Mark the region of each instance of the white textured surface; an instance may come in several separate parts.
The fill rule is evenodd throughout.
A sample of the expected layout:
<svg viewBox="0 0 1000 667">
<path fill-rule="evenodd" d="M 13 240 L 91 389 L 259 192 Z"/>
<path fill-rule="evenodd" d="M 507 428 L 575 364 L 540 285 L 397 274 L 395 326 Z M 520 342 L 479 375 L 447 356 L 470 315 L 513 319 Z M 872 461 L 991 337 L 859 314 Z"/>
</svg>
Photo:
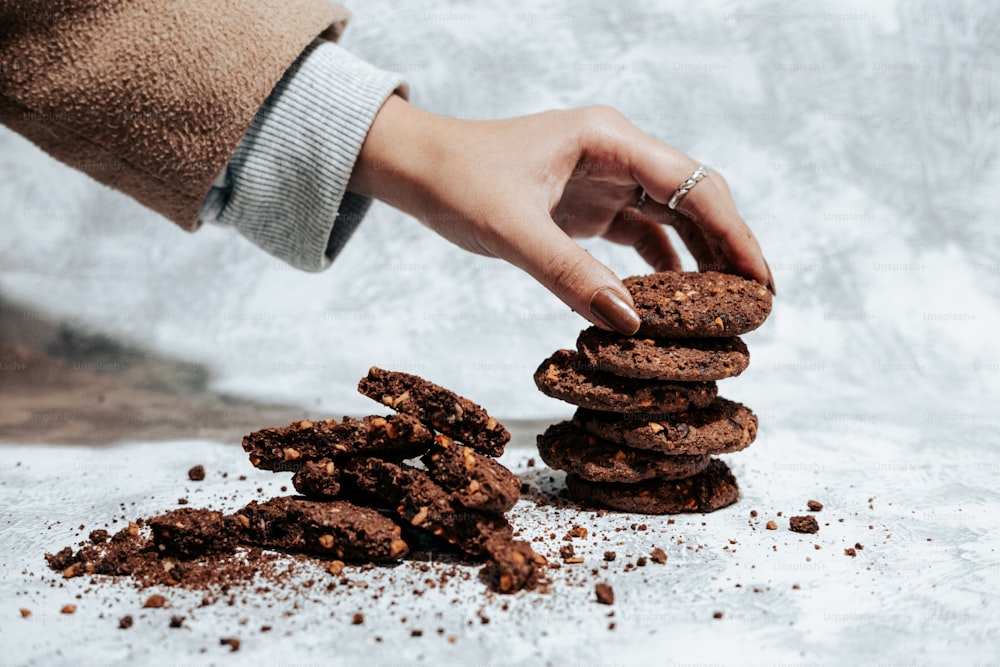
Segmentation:
<svg viewBox="0 0 1000 667">
<path fill-rule="evenodd" d="M 150 592 L 136 592 L 125 582 L 93 588 L 84 577 L 65 581 L 46 572 L 41 555 L 75 541 L 80 522 L 93 529 L 112 517 L 148 516 L 174 507 L 177 496 L 187 496 L 193 505 L 233 509 L 258 496 L 276 495 L 288 476 L 252 470 L 239 449 L 206 442 L 125 445 L 106 449 L 0 446 L 0 643 L 10 664 L 80 665 L 82 633 L 89 663 L 155 664 L 532 665 L 836 664 L 963 665 L 995 663 L 999 656 L 1000 539 L 996 419 L 974 423 L 828 421 L 813 407 L 798 416 L 774 418 L 753 447 L 729 458 L 744 493 L 737 505 L 707 516 L 650 517 L 558 510 L 522 499 L 511 519 L 527 536 L 544 538 L 535 548 L 556 562 L 564 533 L 575 523 L 588 528 L 590 535 L 573 543 L 586 562 L 554 571 L 551 593 L 486 597 L 475 566 L 462 566 L 471 576 L 428 591 L 423 579 L 438 577 L 411 564 L 364 573 L 349 568 L 349 579 L 369 584 L 322 593 L 322 587 L 290 597 L 250 593 L 249 604 L 198 606 L 202 595 L 164 589 L 172 609 L 139 609 Z M 546 468 L 524 468 L 534 430 L 521 427 L 505 460 L 533 488 L 556 489 Z M 805 513 L 806 499 L 825 502 L 817 536 L 788 532 L 787 516 Z M 658 545 L 668 553 L 668 563 L 624 572 L 625 565 Z M 595 603 L 591 568 L 616 591 L 613 608 Z M 185 471 L 198 462 L 209 471 L 204 483 L 188 482 Z M 242 639 L 241 652 L 232 656 L 217 641 L 230 635 Z M 118 630 L 117 619 L 128 612 L 136 618 L 131 630 Z M 183 630 L 166 627 L 172 614 L 187 616 Z M 853 559 L 842 551 L 858 542 L 865 548 Z M 72 617 L 58 613 L 66 602 L 79 605 Z M 356 611 L 365 613 L 364 626 L 350 625 Z M 611 549 L 618 557 L 605 568 L 603 553 Z M 763 529 L 767 520 L 777 521 L 777 532 Z M 20 607 L 31 609 L 32 618 L 20 619 Z M 646 532 L 629 530 L 635 523 L 647 523 Z M 263 623 L 275 627 L 268 635 L 258 632 Z M 317 569 L 321 587 L 331 577 Z"/>
<path fill-rule="evenodd" d="M 419 598 L 425 637 L 411 641 L 408 625 L 370 613 L 363 631 L 346 624 L 347 613 L 369 604 L 363 590 L 306 605 L 291 619 L 276 617 L 270 644 L 240 630 L 238 619 L 259 614 L 221 606 L 192 614 L 189 630 L 167 631 L 165 614 L 141 613 L 129 640 L 86 601 L 72 618 L 55 613 L 82 581 L 56 592 L 38 584 L 39 553 L 68 542 L 67 526 L 112 516 L 120 501 L 137 503 L 128 516 L 158 512 L 180 494 L 177 481 L 193 461 L 234 472 L 245 467 L 239 452 L 209 443 L 141 444 L 106 450 L 4 448 L 0 472 L 0 642 L 3 661 L 78 664 L 81 628 L 95 632 L 91 662 L 315 662 L 474 663 L 633 664 L 641 655 L 656 664 L 945 664 L 1000 663 L 998 643 L 997 398 L 1000 393 L 1000 234 L 995 223 L 1000 196 L 999 11 L 971 2 L 851 2 L 817 6 L 728 2 L 619 4 L 553 1 L 522 10 L 497 0 L 397 10 L 398 4 L 378 0 L 358 6 L 345 46 L 408 77 L 416 104 L 444 113 L 482 119 L 599 102 L 615 104 L 643 128 L 723 171 L 772 264 L 780 293 L 773 317 L 748 340 L 754 360 L 745 376 L 722 384 L 722 394 L 748 403 L 762 418 L 761 442 L 731 459 L 746 496 L 734 510 L 654 526 L 615 550 L 636 555 L 656 542 L 671 553 L 668 567 L 624 574 L 615 565 L 605 573 L 618 592 L 614 633 L 587 588 L 556 586 L 552 595 L 516 597 L 508 615 L 487 604 L 490 625 L 464 625 L 480 604 L 478 583 Z M 424 374 L 477 400 L 505 419 L 553 418 L 571 411 L 535 392 L 530 371 L 554 349 L 570 345 L 582 322 L 522 274 L 498 262 L 465 255 L 407 218 L 378 205 L 331 270 L 317 277 L 289 271 L 225 230 L 207 229 L 190 238 L 135 205 L 52 162 L 14 135 L 0 131 L 0 291 L 76 323 L 212 369 L 218 389 L 343 413 L 370 410 L 353 386 L 371 363 Z M 817 539 L 749 529 L 748 510 L 793 512 L 814 495 L 828 504 Z M 646 270 L 628 250 L 595 243 L 587 247 L 623 275 Z M 241 654 L 224 656 L 215 642 L 221 633 L 246 639 Z M 220 497 L 228 487 L 212 476 L 192 502 Z M 623 520 L 566 516 L 556 532 L 576 521 L 607 528 Z M 667 544 L 670 535 L 707 545 L 696 554 Z M 451 646 L 431 631 L 439 624 L 459 639 Z M 841 552 L 857 540 L 867 547 L 854 560 Z M 141 597 L 124 593 L 119 608 L 134 610 Z M 597 544 L 587 556 L 596 566 L 606 545 Z M 18 606 L 32 606 L 37 616 L 22 622 Z M 403 567 L 400 582 L 417 578 Z"/>
</svg>

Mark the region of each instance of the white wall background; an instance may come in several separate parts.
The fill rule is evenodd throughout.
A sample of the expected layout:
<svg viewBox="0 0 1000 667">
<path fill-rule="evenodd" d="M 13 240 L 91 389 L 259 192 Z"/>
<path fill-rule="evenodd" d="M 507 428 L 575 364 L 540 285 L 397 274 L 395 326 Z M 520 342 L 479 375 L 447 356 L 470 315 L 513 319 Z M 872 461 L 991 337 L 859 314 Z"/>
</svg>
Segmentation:
<svg viewBox="0 0 1000 667">
<path fill-rule="evenodd" d="M 724 383 L 722 393 L 748 401 L 762 416 L 787 414 L 793 404 L 827 419 L 864 419 L 870 414 L 962 420 L 968 400 L 996 398 L 1000 380 L 998 296 L 1000 292 L 1000 110 L 1000 11 L 971 1 L 794 3 L 698 2 L 470 2 L 404 3 L 377 0 L 348 3 L 356 16 L 342 43 L 364 58 L 407 75 L 416 104 L 440 113 L 472 118 L 492 118 L 601 102 L 615 105 L 642 128 L 723 172 L 771 262 L 779 292 L 773 317 L 763 329 L 747 338 L 754 360 L 745 377 Z M 209 368 L 218 390 L 340 413 L 367 412 L 372 404 L 355 393 L 356 382 L 372 364 L 416 372 L 465 393 L 505 418 L 557 417 L 572 410 L 536 392 L 530 375 L 554 348 L 571 346 L 583 321 L 516 269 L 459 251 L 395 210 L 378 204 L 331 270 L 316 276 L 288 270 L 228 230 L 208 229 L 189 236 L 148 211 L 48 158 L 18 136 L 0 129 L 0 292 L 80 325 Z M 647 271 L 628 249 L 591 242 L 586 246 L 622 275 Z"/>
</svg>

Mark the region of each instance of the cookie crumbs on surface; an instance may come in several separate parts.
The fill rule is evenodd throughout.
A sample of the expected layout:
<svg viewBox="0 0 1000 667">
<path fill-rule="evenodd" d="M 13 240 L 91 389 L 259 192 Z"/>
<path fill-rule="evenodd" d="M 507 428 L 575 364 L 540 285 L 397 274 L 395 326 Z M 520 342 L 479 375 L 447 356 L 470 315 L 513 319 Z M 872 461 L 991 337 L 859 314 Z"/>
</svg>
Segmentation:
<svg viewBox="0 0 1000 667">
<path fill-rule="evenodd" d="M 22 618 L 27 618 L 31 616 L 32 612 L 29 610 L 25 608 L 21 608 L 20 607 L 19 612 Z"/>
<path fill-rule="evenodd" d="M 765 526 L 767 530 L 777 530 L 777 524 L 772 520 L 767 522 Z"/>
<path fill-rule="evenodd" d="M 134 622 L 132 615 L 124 615 L 119 621 L 119 629 L 128 629 L 132 627 Z"/>
<path fill-rule="evenodd" d="M 752 518 L 756 518 L 758 515 L 757 509 L 756 511 L 755 509 L 750 511 L 750 517 Z"/>
<path fill-rule="evenodd" d="M 71 614 L 75 613 L 77 609 L 76 605 L 72 604 L 67 604 L 62 607 L 60 611 L 64 614 Z"/>
<path fill-rule="evenodd" d="M 863 550 L 864 548 L 862 544 L 860 543 L 856 543 L 853 547 L 857 550 Z"/>
<path fill-rule="evenodd" d="M 188 476 L 191 481 L 203 481 L 206 475 L 205 470 L 203 466 L 199 464 L 194 466 L 188 470 Z"/>
<path fill-rule="evenodd" d="M 353 614 L 352 619 L 352 625 L 360 625 L 364 623 L 365 619 L 364 615 L 361 612 Z"/>
<path fill-rule="evenodd" d="M 819 526 L 815 517 L 810 515 L 794 516 L 789 518 L 789 527 L 791 531 L 801 533 L 807 533 L 811 534 L 819 532 Z"/>
<path fill-rule="evenodd" d="M 852 557 L 856 557 L 857 553 L 855 548 L 846 548 L 844 551 L 845 555 Z"/>
<path fill-rule="evenodd" d="M 609 584 L 602 582 L 595 584 L 595 591 L 597 602 L 603 604 L 610 605 L 614 604 L 614 593 L 613 589 Z"/>
<path fill-rule="evenodd" d="M 170 617 L 169 626 L 171 628 L 181 628 L 186 617 L 182 616 L 175 615 Z"/>
<path fill-rule="evenodd" d="M 603 556 L 605 561 L 606 561 L 610 562 L 615 560 L 616 558 L 616 552 L 612 551 L 606 551 Z"/>
<path fill-rule="evenodd" d="M 650 557 L 653 562 L 659 564 L 665 564 L 668 558 L 666 552 L 658 547 L 651 550 Z"/>
<path fill-rule="evenodd" d="M 638 567 L 645 567 L 647 564 L 647 559 L 645 556 L 641 556 L 637 558 L 636 565 Z"/>
<path fill-rule="evenodd" d="M 823 508 L 823 504 L 818 501 L 811 499 L 807 501 L 807 508 L 811 511 L 821 511 Z"/>
</svg>

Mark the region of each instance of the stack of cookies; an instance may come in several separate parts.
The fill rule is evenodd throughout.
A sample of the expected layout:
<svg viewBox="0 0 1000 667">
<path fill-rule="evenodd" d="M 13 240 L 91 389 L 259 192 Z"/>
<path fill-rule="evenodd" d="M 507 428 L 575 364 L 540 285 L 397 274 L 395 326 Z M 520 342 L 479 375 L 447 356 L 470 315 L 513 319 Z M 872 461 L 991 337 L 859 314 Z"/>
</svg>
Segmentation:
<svg viewBox="0 0 1000 667">
<path fill-rule="evenodd" d="M 635 336 L 627 337 L 592 327 L 580 333 L 576 350 L 560 350 L 542 363 L 535 374 L 535 382 L 542 393 L 579 406 L 572 420 L 553 425 L 536 438 L 540 455 L 550 467 L 567 471 L 566 482 L 571 497 L 581 503 L 646 514 L 710 512 L 737 501 L 738 485 L 727 465 L 712 455 L 741 451 L 754 441 L 758 418 L 745 406 L 717 396 L 716 380 L 737 376 L 749 365 L 749 353 L 739 335 L 757 329 L 771 312 L 771 293 L 756 282 L 722 273 L 665 272 L 623 280 L 643 321 Z"/>
<path fill-rule="evenodd" d="M 287 427 L 258 430 L 242 439 L 252 465 L 265 470 L 294 472 L 293 485 L 300 495 L 251 503 L 230 517 L 216 516 L 218 522 L 231 522 L 241 542 L 332 558 L 335 570 L 344 566 L 340 561 L 369 562 L 402 558 L 416 542 L 443 539 L 468 554 L 490 560 L 490 575 L 500 592 L 513 592 L 537 582 L 536 567 L 546 563 L 526 542 L 514 540 L 511 527 L 504 515 L 520 498 L 520 479 L 492 457 L 500 456 L 511 435 L 478 404 L 417 376 L 373 367 L 359 385 L 359 392 L 395 410 L 398 414 L 341 420 L 299 421 Z M 179 513 L 153 527 L 161 551 L 184 550 L 201 530 Z M 419 457 L 424 468 L 404 462 Z"/>
</svg>

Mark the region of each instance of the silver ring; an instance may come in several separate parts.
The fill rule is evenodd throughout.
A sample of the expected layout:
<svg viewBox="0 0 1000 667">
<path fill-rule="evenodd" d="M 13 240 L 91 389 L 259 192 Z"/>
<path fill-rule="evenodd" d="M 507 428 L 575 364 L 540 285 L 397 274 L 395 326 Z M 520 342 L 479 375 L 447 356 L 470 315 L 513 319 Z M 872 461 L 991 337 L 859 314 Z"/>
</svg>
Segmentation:
<svg viewBox="0 0 1000 667">
<path fill-rule="evenodd" d="M 635 202 L 634 208 L 637 210 L 641 210 L 646 201 L 647 197 L 646 190 L 642 189 L 636 203 Z"/>
<path fill-rule="evenodd" d="M 697 169 L 692 174 L 675 192 L 669 201 L 667 205 L 669 209 L 674 210 L 687 193 L 701 180 L 708 175 L 708 168 L 703 165 L 699 165 Z"/>
</svg>

